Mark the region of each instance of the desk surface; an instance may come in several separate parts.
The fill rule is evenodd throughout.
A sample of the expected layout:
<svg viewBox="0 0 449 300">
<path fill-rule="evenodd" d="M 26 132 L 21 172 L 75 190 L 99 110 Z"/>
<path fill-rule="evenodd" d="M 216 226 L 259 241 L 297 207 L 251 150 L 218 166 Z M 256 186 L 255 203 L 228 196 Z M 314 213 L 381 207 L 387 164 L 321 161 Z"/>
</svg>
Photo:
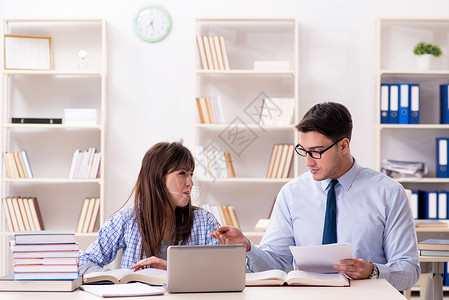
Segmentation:
<svg viewBox="0 0 449 300">
<path fill-rule="evenodd" d="M 233 293 L 203 293 L 181 294 L 165 294 L 162 299 L 170 300 L 175 299 L 185 300 L 188 299 L 209 299 L 213 296 L 213 300 L 225 300 L 229 299 L 236 300 L 247 300 L 280 299 L 286 300 L 292 299 L 317 299 L 315 300 L 326 299 L 367 299 L 387 299 L 391 300 L 398 299 L 407 299 L 382 278 L 377 280 L 357 280 L 351 282 L 351 287 L 253 287 L 246 287 L 243 292 Z M 0 298 L 3 300 L 21 300 L 38 299 L 55 300 L 67 299 L 74 300 L 97 300 L 101 298 L 82 291 L 78 291 L 65 293 L 55 292 L 0 292 Z M 111 298 L 114 299 L 143 299 L 143 297 L 128 297 L 126 298 Z M 151 299 L 157 299 L 158 296 L 151 296 Z"/>
</svg>

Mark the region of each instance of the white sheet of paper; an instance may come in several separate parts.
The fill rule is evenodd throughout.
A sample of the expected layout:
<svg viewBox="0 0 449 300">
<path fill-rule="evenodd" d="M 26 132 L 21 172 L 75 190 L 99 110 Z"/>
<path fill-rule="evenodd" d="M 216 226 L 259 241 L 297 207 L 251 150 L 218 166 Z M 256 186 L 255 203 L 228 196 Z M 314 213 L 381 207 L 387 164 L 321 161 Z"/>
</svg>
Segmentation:
<svg viewBox="0 0 449 300">
<path fill-rule="evenodd" d="M 299 270 L 322 273 L 337 272 L 331 267 L 335 264 L 340 264 L 341 259 L 353 258 L 352 249 L 350 243 L 341 243 L 337 244 L 333 244 L 314 246 L 290 246 L 290 249 L 293 255 Z"/>
<path fill-rule="evenodd" d="M 101 297 L 117 297 L 140 296 L 159 295 L 164 294 L 164 290 L 160 288 L 137 282 L 138 283 L 118 284 L 94 285 L 84 285 L 80 288 L 85 291 Z"/>
</svg>

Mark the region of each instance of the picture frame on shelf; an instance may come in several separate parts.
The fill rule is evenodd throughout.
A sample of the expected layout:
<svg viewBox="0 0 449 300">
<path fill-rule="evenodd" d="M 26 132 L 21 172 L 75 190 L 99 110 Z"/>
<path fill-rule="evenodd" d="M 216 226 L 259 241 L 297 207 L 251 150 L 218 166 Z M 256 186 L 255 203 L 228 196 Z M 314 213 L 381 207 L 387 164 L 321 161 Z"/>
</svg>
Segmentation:
<svg viewBox="0 0 449 300">
<path fill-rule="evenodd" d="M 52 37 L 50 36 L 17 35 L 11 34 L 6 34 L 4 37 L 4 50 L 5 70 L 53 70 L 53 52 Z"/>
</svg>

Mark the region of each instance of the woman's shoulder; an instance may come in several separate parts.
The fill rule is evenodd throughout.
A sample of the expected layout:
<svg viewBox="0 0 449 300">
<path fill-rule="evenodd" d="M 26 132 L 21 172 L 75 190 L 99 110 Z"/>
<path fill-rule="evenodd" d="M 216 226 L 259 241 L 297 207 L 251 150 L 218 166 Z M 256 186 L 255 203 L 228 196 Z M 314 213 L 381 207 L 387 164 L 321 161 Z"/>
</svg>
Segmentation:
<svg viewBox="0 0 449 300">
<path fill-rule="evenodd" d="M 121 209 L 113 214 L 110 219 L 111 221 L 116 222 L 126 222 L 131 220 L 132 221 L 135 219 L 134 208 L 133 206 L 129 206 L 131 207 L 126 207 Z"/>
</svg>

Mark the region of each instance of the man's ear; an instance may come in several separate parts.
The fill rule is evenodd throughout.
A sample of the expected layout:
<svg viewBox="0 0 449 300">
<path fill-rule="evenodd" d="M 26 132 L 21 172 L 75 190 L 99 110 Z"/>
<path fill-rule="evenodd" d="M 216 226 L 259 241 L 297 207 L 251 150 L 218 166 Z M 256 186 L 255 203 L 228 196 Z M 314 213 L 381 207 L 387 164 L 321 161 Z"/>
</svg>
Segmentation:
<svg viewBox="0 0 449 300">
<path fill-rule="evenodd" d="M 340 146 L 340 149 L 342 153 L 343 154 L 347 154 L 349 151 L 349 146 L 350 140 L 348 138 L 344 138 L 341 142 L 339 148 Z"/>
</svg>

